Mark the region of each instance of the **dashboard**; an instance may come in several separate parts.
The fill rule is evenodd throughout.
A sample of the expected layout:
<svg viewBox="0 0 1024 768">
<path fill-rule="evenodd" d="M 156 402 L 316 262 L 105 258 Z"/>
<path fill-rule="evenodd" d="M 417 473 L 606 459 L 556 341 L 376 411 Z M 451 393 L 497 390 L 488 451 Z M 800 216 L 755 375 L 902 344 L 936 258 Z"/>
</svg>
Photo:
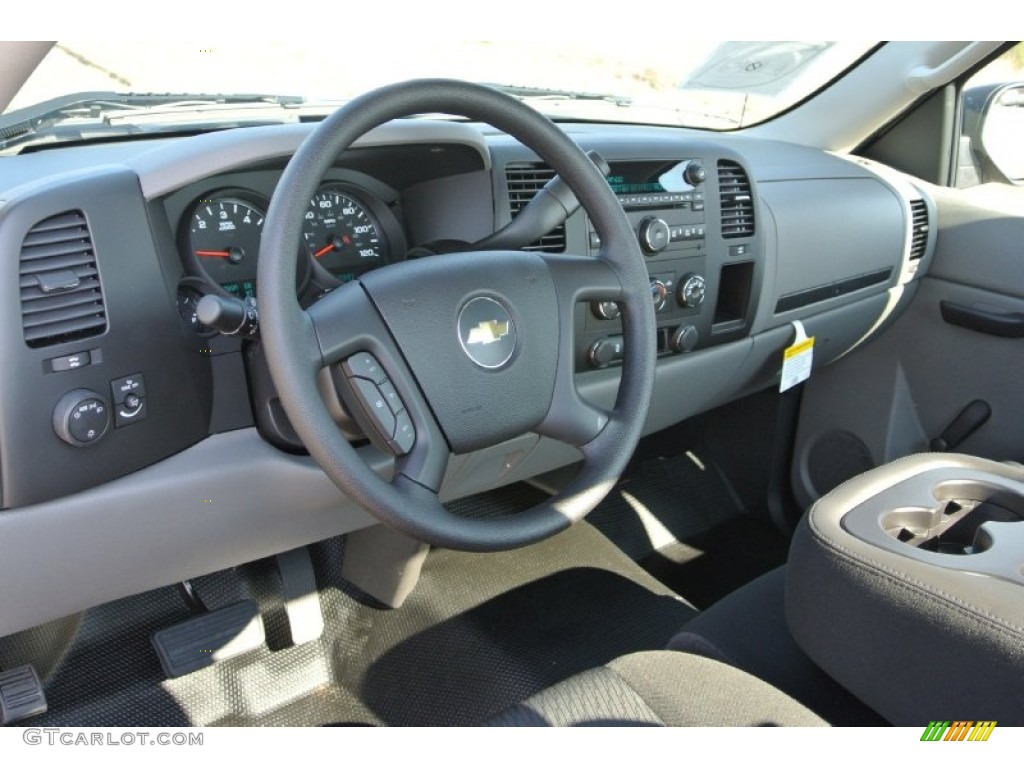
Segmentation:
<svg viewBox="0 0 1024 768">
<path fill-rule="evenodd" d="M 373 521 L 338 491 L 305 453 L 278 402 L 257 342 L 210 331 L 197 317 L 199 299 L 208 293 L 259 306 L 255 277 L 263 219 L 281 172 L 311 126 L 299 124 L 49 150 L 4 159 L 0 196 L 0 314 L 0 538 L 4 551 L 0 576 L 29 572 L 30 559 L 43 558 L 54 567 L 15 612 L 0 618 L 0 635 L 132 592 L 163 585 L 369 525 Z M 888 168 L 791 144 L 668 128 L 569 123 L 562 126 L 583 149 L 596 150 L 610 165 L 608 181 L 626 212 L 646 259 L 657 322 L 658 371 L 646 431 L 653 432 L 747 393 L 778 384 L 783 355 L 799 324 L 814 341 L 814 365 L 823 365 L 849 352 L 877 332 L 905 304 L 934 249 L 934 206 L 927 193 Z M 306 208 L 295 290 L 303 306 L 373 269 L 449 251 L 466 250 L 510 221 L 554 174 L 544 162 L 517 141 L 484 125 L 412 118 L 380 126 L 339 157 Z M 572 465 L 581 455 L 570 446 L 529 433 L 496 447 L 451 458 L 441 498 L 453 498 Z M 614 403 L 623 344 L 616 305 L 580 303 L 575 309 L 576 385 L 583 397 L 605 407 Z M 529 248 L 596 255 L 601 239 L 581 210 Z M 325 381 L 322 391 L 341 427 L 382 474 L 391 471 L 386 447 L 367 441 Z M 87 568 L 89 582 L 67 588 Z"/>
</svg>

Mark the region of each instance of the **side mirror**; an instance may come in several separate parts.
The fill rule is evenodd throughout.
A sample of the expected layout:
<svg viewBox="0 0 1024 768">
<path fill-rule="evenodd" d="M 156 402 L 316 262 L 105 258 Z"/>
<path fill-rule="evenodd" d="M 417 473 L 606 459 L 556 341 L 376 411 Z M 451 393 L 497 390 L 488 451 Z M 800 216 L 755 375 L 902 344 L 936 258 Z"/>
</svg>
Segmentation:
<svg viewBox="0 0 1024 768">
<path fill-rule="evenodd" d="M 1000 181 L 1020 184 L 1024 182 L 1024 82 L 979 85 L 964 91 L 961 142 L 960 175 L 973 168 L 977 183 Z"/>
</svg>

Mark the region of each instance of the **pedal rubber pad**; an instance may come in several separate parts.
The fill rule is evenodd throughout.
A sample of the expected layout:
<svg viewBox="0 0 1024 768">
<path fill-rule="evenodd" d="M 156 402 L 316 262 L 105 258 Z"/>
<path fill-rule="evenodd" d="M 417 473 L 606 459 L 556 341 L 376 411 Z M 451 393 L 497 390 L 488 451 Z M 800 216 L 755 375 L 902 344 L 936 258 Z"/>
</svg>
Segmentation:
<svg viewBox="0 0 1024 768">
<path fill-rule="evenodd" d="M 47 705 L 42 684 L 33 666 L 26 665 L 0 672 L 0 725 L 7 726 L 31 716 L 41 714 L 47 711 Z"/>
<path fill-rule="evenodd" d="M 256 603 L 250 600 L 240 602 L 212 611 L 198 615 L 181 623 L 153 633 L 152 641 L 162 667 L 168 677 L 179 677 L 260 647 L 264 645 L 265 637 L 264 629 Z"/>
</svg>

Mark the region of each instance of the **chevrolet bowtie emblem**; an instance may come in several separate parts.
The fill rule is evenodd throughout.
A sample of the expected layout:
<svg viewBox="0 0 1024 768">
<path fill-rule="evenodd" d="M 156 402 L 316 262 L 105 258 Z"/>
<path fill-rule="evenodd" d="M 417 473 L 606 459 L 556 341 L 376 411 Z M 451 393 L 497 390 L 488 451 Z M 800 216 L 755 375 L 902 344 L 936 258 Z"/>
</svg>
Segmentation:
<svg viewBox="0 0 1024 768">
<path fill-rule="evenodd" d="M 470 329 L 468 336 L 465 343 L 468 345 L 479 344 L 491 344 L 497 342 L 509 334 L 509 322 L 503 322 L 494 320 L 480 322 L 477 326 Z"/>
</svg>

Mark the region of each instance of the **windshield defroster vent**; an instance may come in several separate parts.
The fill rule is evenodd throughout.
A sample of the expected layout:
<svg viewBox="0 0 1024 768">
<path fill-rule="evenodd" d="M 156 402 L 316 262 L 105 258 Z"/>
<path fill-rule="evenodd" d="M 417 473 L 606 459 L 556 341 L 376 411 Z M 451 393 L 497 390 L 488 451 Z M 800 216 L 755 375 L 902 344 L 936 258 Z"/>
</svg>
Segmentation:
<svg viewBox="0 0 1024 768">
<path fill-rule="evenodd" d="M 108 328 L 101 286 L 90 232 L 84 214 L 77 210 L 62 213 L 39 222 L 28 231 L 20 251 L 19 268 L 22 320 L 25 340 L 29 347 L 42 347 L 102 334 Z"/>
<path fill-rule="evenodd" d="M 920 260 L 924 255 L 927 247 L 929 228 L 929 219 L 927 206 L 924 200 L 919 199 L 910 201 L 912 219 L 910 261 Z"/>
<path fill-rule="evenodd" d="M 721 207 L 721 232 L 723 238 L 749 237 L 755 233 L 754 208 L 751 186 L 747 175 L 740 165 L 732 161 L 720 160 L 718 164 L 718 178 Z"/>
<path fill-rule="evenodd" d="M 510 204 L 510 212 L 513 219 L 555 174 L 553 170 L 539 163 L 514 163 L 506 166 L 505 172 Z M 557 253 L 564 252 L 566 243 L 565 225 L 562 224 L 531 245 L 527 246 L 524 250 L 541 251 Z"/>
</svg>

